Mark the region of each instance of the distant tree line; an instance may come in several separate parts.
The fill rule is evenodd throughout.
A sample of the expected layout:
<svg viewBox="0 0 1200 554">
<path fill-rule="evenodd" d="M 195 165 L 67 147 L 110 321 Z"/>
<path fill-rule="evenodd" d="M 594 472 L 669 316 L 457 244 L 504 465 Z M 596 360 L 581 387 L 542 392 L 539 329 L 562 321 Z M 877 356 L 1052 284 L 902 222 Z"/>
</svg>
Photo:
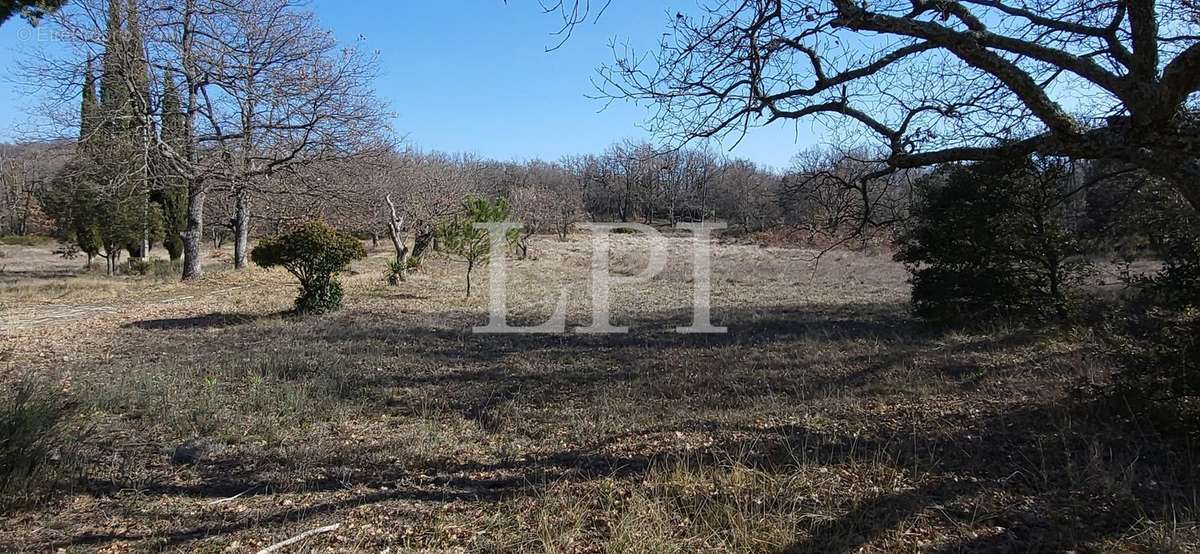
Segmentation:
<svg viewBox="0 0 1200 554">
<path fill-rule="evenodd" d="M 45 212 L 44 201 L 52 188 L 53 179 L 60 171 L 73 152 L 74 145 L 66 141 L 44 144 L 0 144 L 0 235 L 23 235 L 47 232 L 53 223 Z"/>
</svg>

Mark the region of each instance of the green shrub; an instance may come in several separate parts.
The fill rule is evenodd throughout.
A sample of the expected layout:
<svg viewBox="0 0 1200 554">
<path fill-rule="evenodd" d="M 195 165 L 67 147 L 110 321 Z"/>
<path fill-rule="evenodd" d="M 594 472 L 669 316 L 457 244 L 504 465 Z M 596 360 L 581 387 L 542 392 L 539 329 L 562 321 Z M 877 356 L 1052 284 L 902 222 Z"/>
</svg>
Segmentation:
<svg viewBox="0 0 1200 554">
<path fill-rule="evenodd" d="M 411 257 L 402 260 L 398 258 L 389 259 L 386 265 L 386 278 L 388 283 L 393 286 L 397 286 L 400 282 L 405 280 L 407 273 L 418 267 L 419 263 L 418 259 Z"/>
<path fill-rule="evenodd" d="M 905 263 L 912 275 L 914 313 L 925 319 L 945 323 L 1012 317 L 1037 319 L 1068 316 L 1072 289 L 1086 273 L 1087 265 L 1080 259 L 1081 247 L 1066 227 L 1060 193 L 1069 175 L 1066 168 L 1051 161 L 1023 159 L 1014 161 L 942 166 L 916 185 L 916 200 L 911 221 L 899 237 L 898 261 Z"/>
<path fill-rule="evenodd" d="M 1091 164 L 1084 178 L 1089 181 L 1100 180 L 1088 187 L 1085 194 L 1086 204 L 1080 232 L 1092 244 L 1092 250 L 1136 258 L 1150 252 L 1160 252 L 1171 240 L 1170 235 L 1176 231 L 1182 214 L 1192 210 L 1178 192 L 1167 183 L 1139 171 L 1120 174 L 1115 177 L 1105 177 L 1122 170 L 1125 166 L 1115 162 L 1098 162 Z"/>
<path fill-rule="evenodd" d="M 53 483 L 67 464 L 62 450 L 69 443 L 66 426 L 69 409 L 61 394 L 44 383 L 26 379 L 6 387 L 0 411 L 0 497 L 5 498 L 4 504 L 39 491 Z"/>
<path fill-rule="evenodd" d="M 1116 394 L 1121 400 L 1120 408 L 1154 419 L 1170 430 L 1180 430 L 1200 435 L 1200 312 L 1192 310 L 1184 313 L 1173 313 L 1155 310 L 1130 315 L 1113 334 L 1109 335 L 1109 350 L 1121 367 L 1114 380 Z"/>
<path fill-rule="evenodd" d="M 78 224 L 79 229 L 73 233 L 78 249 L 87 255 L 87 267 L 91 267 L 95 258 L 103 251 L 103 242 L 101 236 L 97 227 L 89 227 L 82 224 Z"/>
<path fill-rule="evenodd" d="M 1107 336 L 1110 351 L 1121 367 L 1115 379 L 1115 389 L 1123 407 L 1153 418 L 1169 428 L 1200 434 L 1200 223 L 1192 210 L 1178 200 L 1167 204 L 1152 218 L 1157 238 L 1153 252 L 1162 262 L 1161 268 L 1151 276 L 1127 275 L 1126 281 L 1132 293 L 1118 318 L 1110 323 Z"/>
<path fill-rule="evenodd" d="M 1149 277 L 1134 275 L 1127 276 L 1127 282 L 1137 293 L 1136 301 L 1144 306 L 1155 306 L 1177 312 L 1200 307 L 1200 220 L 1190 208 L 1183 206 L 1181 200 L 1167 208 L 1157 218 L 1147 223 L 1156 229 L 1157 238 L 1151 252 L 1162 262 L 1162 266 L 1157 273 Z"/>
<path fill-rule="evenodd" d="M 283 267 L 300 281 L 300 292 L 295 302 L 295 311 L 304 314 L 321 314 L 336 310 L 341 304 L 343 293 L 340 283 L 336 279 L 337 274 L 347 269 L 352 261 L 365 258 L 367 254 L 360 241 L 348 234 L 336 230 L 321 221 L 311 221 L 286 234 L 261 240 L 251 252 L 251 260 L 263 268 Z"/>
</svg>

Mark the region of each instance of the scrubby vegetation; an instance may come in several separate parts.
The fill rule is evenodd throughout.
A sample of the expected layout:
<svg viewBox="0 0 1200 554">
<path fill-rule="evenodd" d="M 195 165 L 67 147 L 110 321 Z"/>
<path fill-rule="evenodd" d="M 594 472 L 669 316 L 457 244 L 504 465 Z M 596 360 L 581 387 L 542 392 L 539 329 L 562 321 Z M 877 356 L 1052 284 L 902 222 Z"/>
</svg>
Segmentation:
<svg viewBox="0 0 1200 554">
<path fill-rule="evenodd" d="M 49 383 L 30 378 L 26 378 L 13 382 L 7 383 L 0 399 L 0 499 L 0 509 L 10 509 L 13 504 L 39 497 L 61 484 L 73 461 L 71 449 L 76 438 L 70 435 L 68 423 L 71 413 L 66 398 Z"/>
<path fill-rule="evenodd" d="M 1148 211 L 1143 199 L 1122 216 L 1124 222 L 1134 217 L 1151 217 L 1154 224 L 1145 228 L 1154 232 L 1149 251 L 1161 259 L 1161 268 L 1149 274 L 1126 273 L 1125 278 L 1128 289 L 1125 303 L 1114 311 L 1107 329 L 1111 353 L 1122 366 L 1116 382 L 1115 395 L 1130 411 L 1159 420 L 1171 432 L 1200 437 L 1200 291 L 1200 229 L 1192 212 L 1181 206 L 1176 197 L 1168 192 L 1165 198 L 1149 197 L 1159 202 L 1160 210 Z"/>
<path fill-rule="evenodd" d="M 1186 551 L 1198 544 L 1190 447 L 1145 431 L 1158 420 L 1137 415 L 1129 426 L 1108 405 L 1077 393 L 1081 378 L 1102 383 L 1109 373 L 1103 346 L 1086 333 L 983 324 L 967 330 L 932 330 L 910 317 L 905 269 L 885 255 L 839 251 L 812 265 L 814 251 L 714 244 L 715 316 L 731 333 L 704 337 L 673 334 L 669 329 L 688 320 L 677 304 L 689 294 L 689 240 L 670 238 L 668 267 L 658 280 L 614 291 L 639 300 L 615 304 L 614 321 L 632 326 L 630 335 L 475 335 L 469 329 L 487 320 L 483 299 L 462 299 L 461 262 L 435 255 L 397 291 L 378 280 L 391 253 L 383 248 L 341 278 L 348 293 L 343 310 L 324 318 L 279 317 L 292 302 L 284 272 L 249 272 L 199 287 L 175 283 L 120 290 L 121 308 L 85 311 L 110 280 L 100 277 L 66 304 L 25 308 L 27 302 L 64 296 L 60 289 L 10 295 L 6 332 L 14 335 L 12 359 L 68 380 L 63 399 L 89 417 L 66 422 L 80 434 L 81 468 L 67 489 L 22 512 L 8 512 L 0 549 L 122 546 L 191 551 L 241 545 L 255 549 L 319 526 L 341 523 L 340 535 L 312 538 L 309 547 L 354 550 L 412 549 L 637 551 L 647 547 L 735 552 L 1038 549 Z M 511 303 L 532 321 L 544 320 L 561 286 L 570 291 L 570 319 L 587 320 L 590 255 L 585 234 L 569 238 L 534 237 L 539 260 L 512 261 Z M 646 262 L 645 235 L 612 236 L 616 267 L 638 268 Z M 69 344 L 120 344 L 99 366 L 87 357 L 42 356 L 46 349 Z M 397 312 L 398 296 L 421 290 Z M 798 274 L 807 285 L 800 293 L 790 287 Z"/>
<path fill-rule="evenodd" d="M 394 286 L 399 286 L 401 282 L 405 280 L 409 272 L 418 267 L 419 263 L 418 259 L 409 257 L 407 258 L 393 258 L 388 261 L 386 267 L 385 278 L 389 285 Z"/>
</svg>

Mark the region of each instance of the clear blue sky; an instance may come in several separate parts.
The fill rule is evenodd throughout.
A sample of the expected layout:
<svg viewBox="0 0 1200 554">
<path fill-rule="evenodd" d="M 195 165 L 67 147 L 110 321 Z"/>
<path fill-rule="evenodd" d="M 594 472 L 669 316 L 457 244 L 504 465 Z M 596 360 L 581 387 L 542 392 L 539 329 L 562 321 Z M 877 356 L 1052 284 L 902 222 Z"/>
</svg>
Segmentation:
<svg viewBox="0 0 1200 554">
<path fill-rule="evenodd" d="M 543 15 L 535 0 L 463 0 L 458 2 L 413 0 L 311 0 L 320 22 L 346 44 L 362 39 L 366 48 L 380 51 L 382 70 L 377 89 L 396 114 L 395 129 L 424 149 L 470 152 L 497 159 L 557 158 L 563 155 L 597 152 L 618 139 L 649 137 L 639 126 L 648 115 L 644 109 L 625 102 L 609 105 L 587 98 L 596 68 L 613 57 L 608 43 L 613 39 L 642 48 L 654 45 L 675 12 L 694 7 L 694 1 L 615 0 L 598 22 L 579 25 L 570 40 L 555 52 L 544 51 L 558 41 L 552 34 L 561 24 L 556 15 Z M 786 123 L 753 132 L 731 154 L 782 169 L 796 151 L 813 143 L 813 130 L 807 122 L 798 127 Z M 36 99 L 22 97 L 9 80 L 0 81 L 0 141 L 16 140 L 29 111 L 37 107 Z M 11 76 L 19 50 L 29 46 L 30 29 L 24 21 L 13 19 L 0 29 L 0 72 Z"/>
</svg>

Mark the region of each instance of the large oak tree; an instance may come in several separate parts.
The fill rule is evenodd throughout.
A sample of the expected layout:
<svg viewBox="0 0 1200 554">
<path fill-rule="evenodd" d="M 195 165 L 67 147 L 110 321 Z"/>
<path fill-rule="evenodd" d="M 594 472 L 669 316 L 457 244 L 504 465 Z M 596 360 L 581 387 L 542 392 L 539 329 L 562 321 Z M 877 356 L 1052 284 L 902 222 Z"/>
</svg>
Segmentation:
<svg viewBox="0 0 1200 554">
<path fill-rule="evenodd" d="M 614 64 L 601 70 L 601 88 L 607 95 L 647 102 L 655 108 L 651 126 L 661 133 L 681 140 L 737 134 L 749 127 L 784 121 L 821 120 L 845 147 L 876 147 L 888 171 L 955 161 L 985 160 L 1033 154 L 1123 161 L 1167 180 L 1196 208 L 1200 210 L 1200 123 L 1194 101 L 1200 85 L 1200 6 L 1193 0 L 723 0 L 706 4 L 698 15 L 677 14 L 654 56 L 620 51 Z M 579 1 L 561 6 L 566 22 L 578 21 Z"/>
</svg>

